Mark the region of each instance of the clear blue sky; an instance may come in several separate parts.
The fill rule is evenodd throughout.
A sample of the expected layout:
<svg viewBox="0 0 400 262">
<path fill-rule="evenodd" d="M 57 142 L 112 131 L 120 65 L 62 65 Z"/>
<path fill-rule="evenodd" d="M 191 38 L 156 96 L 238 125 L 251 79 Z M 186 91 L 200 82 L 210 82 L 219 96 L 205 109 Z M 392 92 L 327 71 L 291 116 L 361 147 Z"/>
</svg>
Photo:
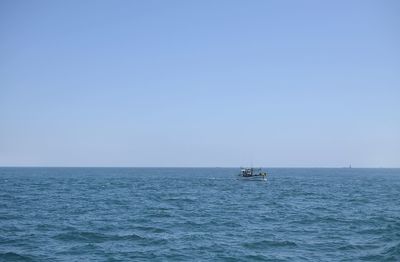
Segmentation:
<svg viewBox="0 0 400 262">
<path fill-rule="evenodd" d="M 0 4 L 0 166 L 237 166 L 244 165 L 277 166 L 331 166 L 400 167 L 400 1 L 144 1 L 28 1 L 2 0 Z"/>
</svg>

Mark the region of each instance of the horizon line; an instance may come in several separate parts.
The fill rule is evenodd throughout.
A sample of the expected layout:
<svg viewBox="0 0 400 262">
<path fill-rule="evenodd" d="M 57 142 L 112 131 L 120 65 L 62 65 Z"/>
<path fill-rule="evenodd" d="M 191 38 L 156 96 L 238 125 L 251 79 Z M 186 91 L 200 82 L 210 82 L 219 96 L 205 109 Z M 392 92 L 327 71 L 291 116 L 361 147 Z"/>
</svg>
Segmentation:
<svg viewBox="0 0 400 262">
<path fill-rule="evenodd" d="M 246 166 L 54 166 L 50 165 L 46 166 L 34 165 L 4 166 L 0 165 L 0 168 L 200 168 L 241 168 Z M 331 166 L 268 166 L 270 167 L 264 166 L 252 166 L 255 168 L 271 168 L 276 169 L 274 168 L 301 169 L 359 169 L 400 169 L 400 167 L 390 166 Z"/>
</svg>

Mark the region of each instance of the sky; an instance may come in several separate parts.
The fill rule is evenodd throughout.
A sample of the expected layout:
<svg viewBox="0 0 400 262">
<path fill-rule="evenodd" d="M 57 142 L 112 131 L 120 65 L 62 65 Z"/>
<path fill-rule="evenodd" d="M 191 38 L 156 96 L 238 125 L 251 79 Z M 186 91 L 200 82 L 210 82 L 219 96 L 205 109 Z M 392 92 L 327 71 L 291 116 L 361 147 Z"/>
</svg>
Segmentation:
<svg viewBox="0 0 400 262">
<path fill-rule="evenodd" d="M 152 1 L 96 1 L 39 1 L 2 0 L 0 4 L 0 166 L 93 166 L 216 167 L 258 166 L 269 167 L 369 167 L 400 167 L 400 2 L 395 0 L 355 1 L 243 1 Z"/>
</svg>

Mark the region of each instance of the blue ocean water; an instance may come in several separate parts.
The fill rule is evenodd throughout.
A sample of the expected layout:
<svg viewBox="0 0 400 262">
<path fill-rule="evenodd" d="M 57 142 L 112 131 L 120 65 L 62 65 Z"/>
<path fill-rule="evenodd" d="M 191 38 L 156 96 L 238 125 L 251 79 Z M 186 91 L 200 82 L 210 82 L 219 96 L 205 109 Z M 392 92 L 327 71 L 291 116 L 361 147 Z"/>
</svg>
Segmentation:
<svg viewBox="0 0 400 262">
<path fill-rule="evenodd" d="M 267 181 L 241 181 L 236 179 L 237 169 L 217 168 L 0 168 L 0 261 L 233 261 L 400 261 L 400 169 L 268 169 L 270 176 Z"/>
</svg>

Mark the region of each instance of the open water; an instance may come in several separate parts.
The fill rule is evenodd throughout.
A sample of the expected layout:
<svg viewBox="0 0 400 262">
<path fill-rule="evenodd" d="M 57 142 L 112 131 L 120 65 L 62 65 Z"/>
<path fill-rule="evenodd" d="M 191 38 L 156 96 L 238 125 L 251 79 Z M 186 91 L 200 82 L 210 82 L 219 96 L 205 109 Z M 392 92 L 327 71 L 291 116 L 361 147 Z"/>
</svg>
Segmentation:
<svg viewBox="0 0 400 262">
<path fill-rule="evenodd" d="M 270 176 L 267 182 L 235 180 L 238 169 L 213 168 L 5 168 L 0 168 L 0 261 L 400 261 L 400 169 L 268 169 Z"/>
</svg>

